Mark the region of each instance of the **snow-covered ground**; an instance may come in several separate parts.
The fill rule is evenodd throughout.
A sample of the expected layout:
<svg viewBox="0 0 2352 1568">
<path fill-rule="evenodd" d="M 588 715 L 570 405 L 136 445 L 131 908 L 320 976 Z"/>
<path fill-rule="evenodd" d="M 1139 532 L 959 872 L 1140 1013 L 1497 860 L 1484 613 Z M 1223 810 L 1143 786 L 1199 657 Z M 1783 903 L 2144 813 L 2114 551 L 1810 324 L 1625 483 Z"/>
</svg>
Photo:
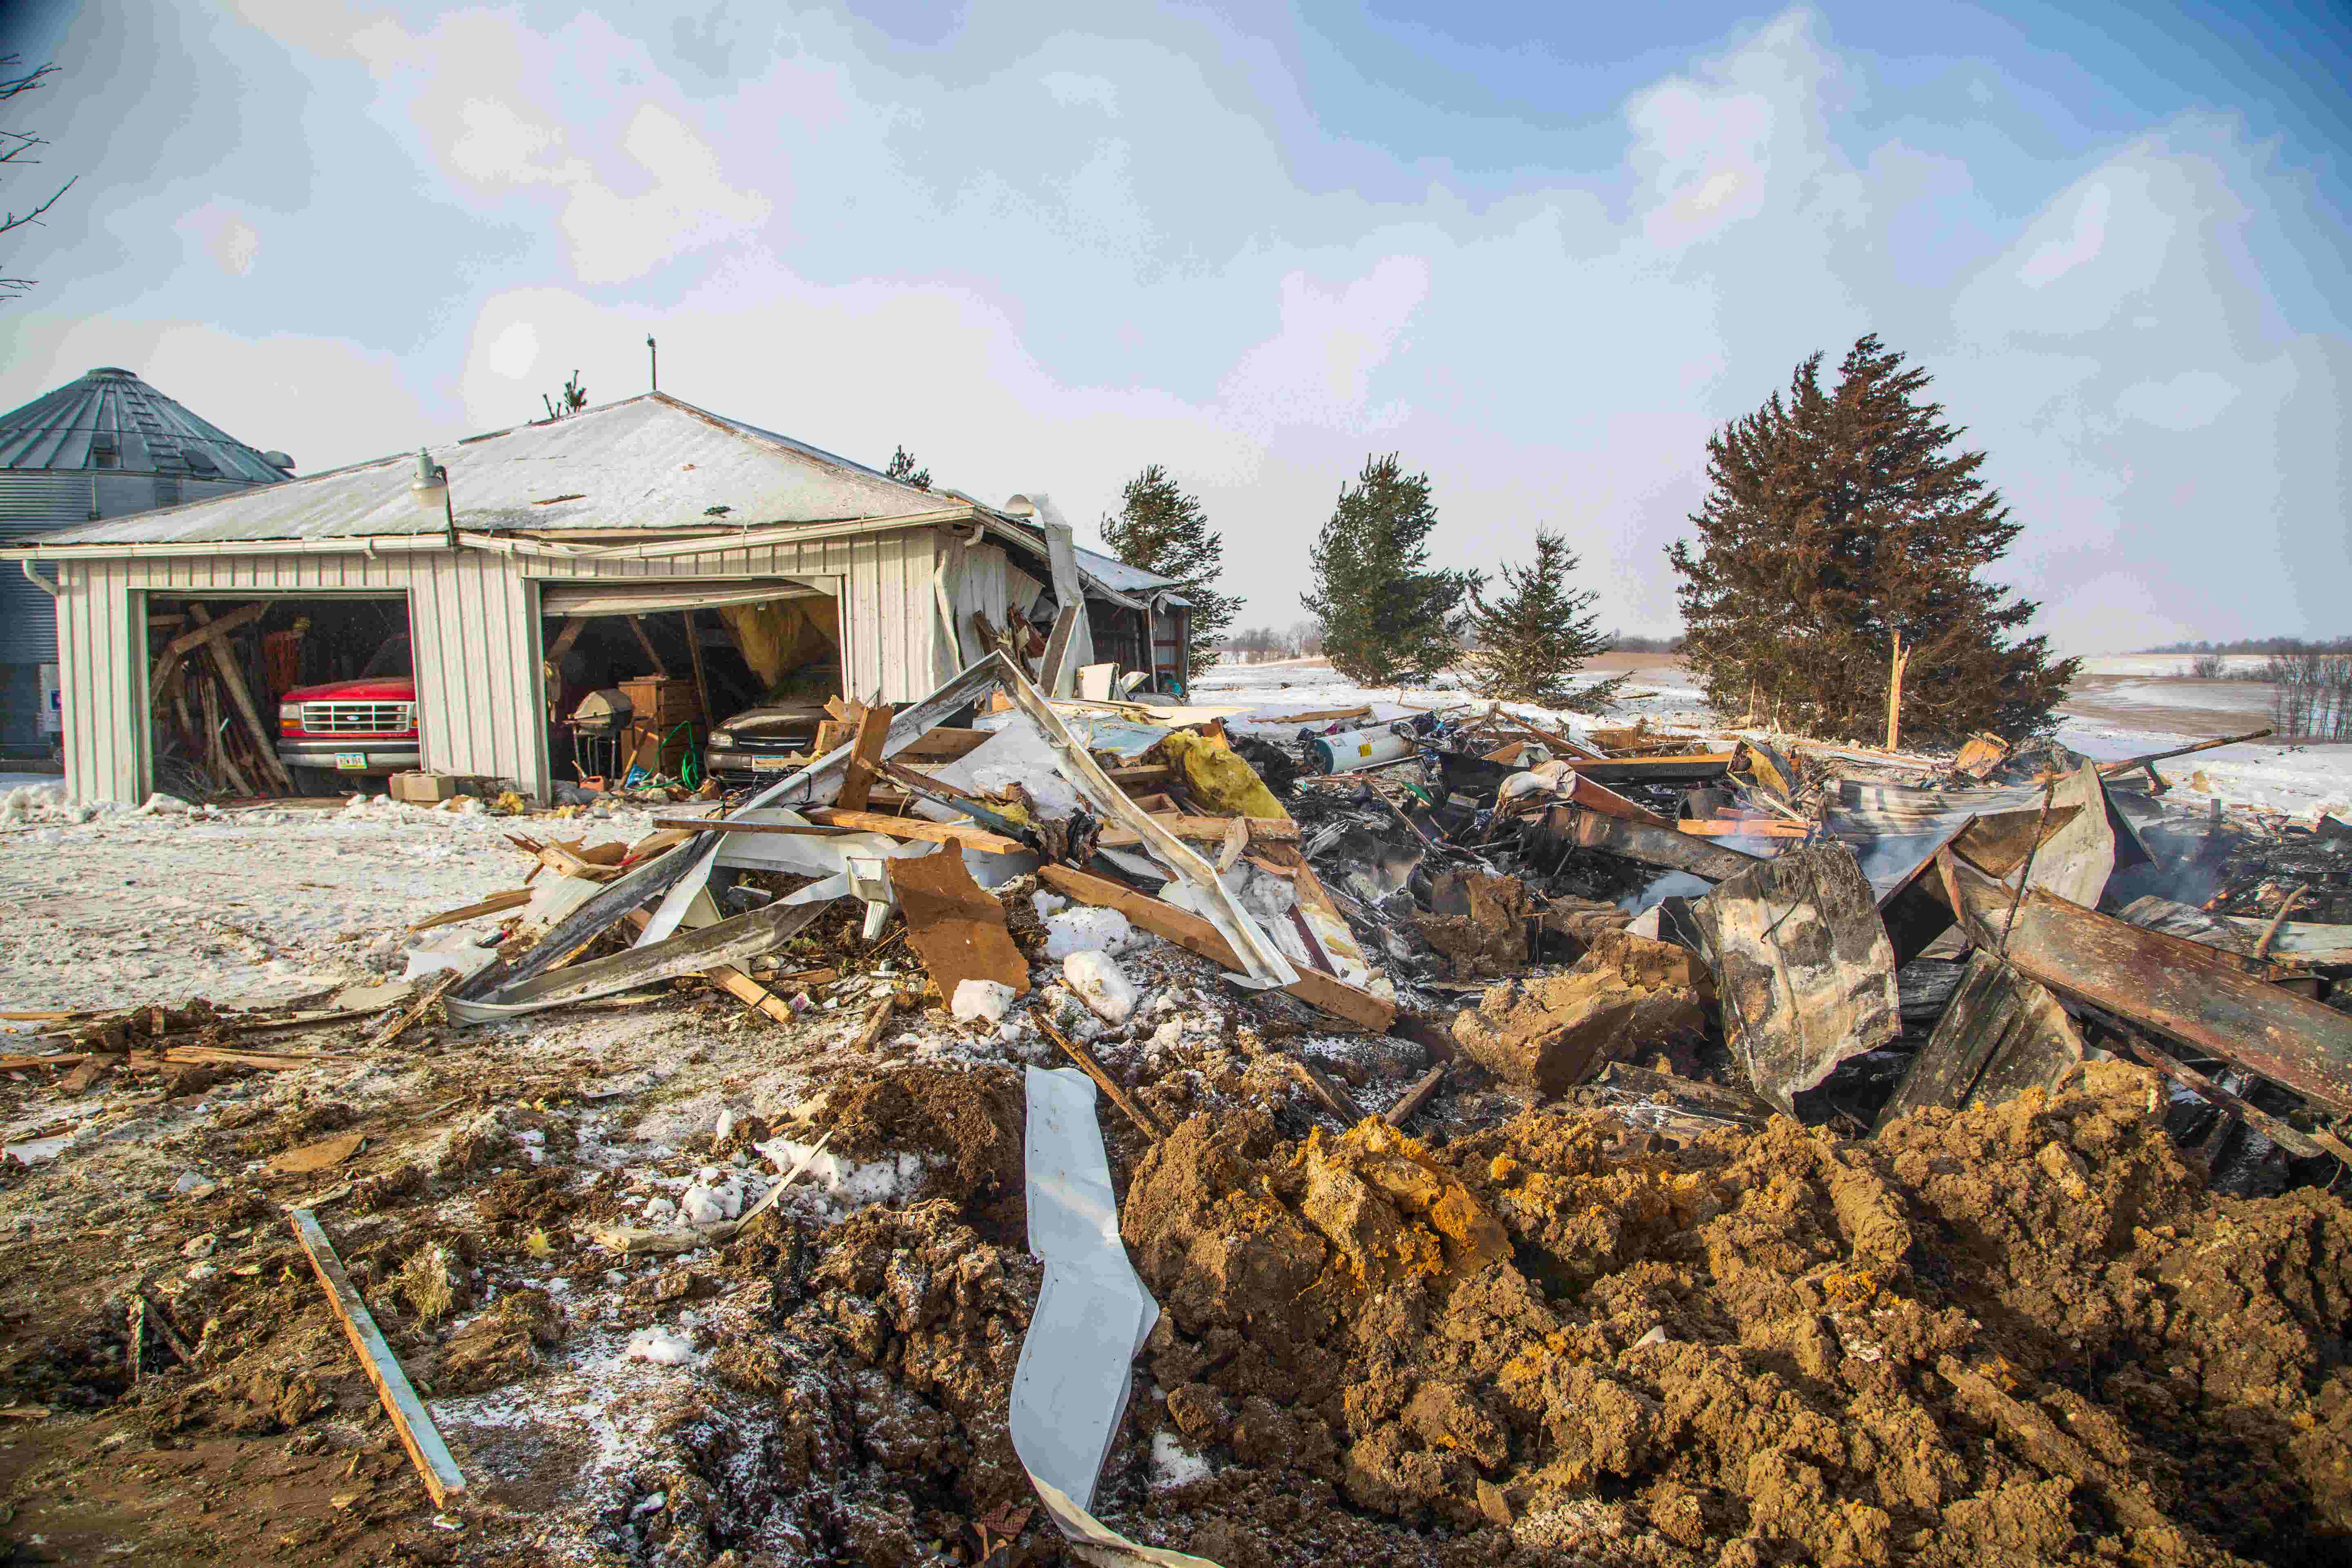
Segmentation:
<svg viewBox="0 0 2352 1568">
<path fill-rule="evenodd" d="M 0 1011 L 78 1008 L 203 995 L 219 1004 L 254 1005 L 402 972 L 410 923 L 520 885 L 531 862 L 503 838 L 508 831 L 587 840 L 634 839 L 651 830 L 647 814 L 625 812 L 573 821 L 509 819 L 379 802 L 354 809 L 289 808 L 223 814 L 62 807 L 54 776 L 0 796 Z"/>
</svg>

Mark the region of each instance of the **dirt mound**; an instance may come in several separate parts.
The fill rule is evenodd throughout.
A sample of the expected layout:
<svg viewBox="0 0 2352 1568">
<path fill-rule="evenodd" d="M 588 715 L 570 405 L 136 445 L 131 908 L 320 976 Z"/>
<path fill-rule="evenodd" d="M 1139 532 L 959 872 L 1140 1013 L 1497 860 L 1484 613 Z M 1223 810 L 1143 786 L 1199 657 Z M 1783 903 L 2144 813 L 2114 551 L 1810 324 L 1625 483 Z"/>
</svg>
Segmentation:
<svg viewBox="0 0 2352 1568">
<path fill-rule="evenodd" d="M 932 1163 L 918 1195 L 953 1199 L 967 1220 L 1001 1242 L 1020 1246 L 1025 1232 L 1024 1089 L 1018 1070 L 1003 1067 L 895 1066 L 883 1074 L 858 1079 L 829 1090 L 813 1125 L 832 1132 L 828 1152 L 849 1162 L 886 1159 L 903 1153 L 919 1154 Z"/>
<path fill-rule="evenodd" d="M 1130 1530 L 1238 1567 L 1361 1551 L 1387 1562 L 1958 1563 L 1991 1561 L 2299 1563 L 2340 1561 L 2352 1533 L 2352 1388 L 2341 1334 L 2352 1309 L 2352 1211 L 2313 1191 L 2252 1202 L 2210 1195 L 2164 1139 L 2147 1073 L 2105 1064 L 2075 1092 L 1904 1121 L 1871 1142 L 1840 1142 L 1789 1121 L 1661 1149 L 1602 1112 L 1539 1110 L 1435 1152 L 1382 1127 L 1288 1143 L 1262 1115 L 1191 1121 L 1141 1163 L 1121 1217 L 1139 1269 L 1168 1311 L 1147 1358 L 1166 1403 L 1136 1402 L 1151 1441 L 1207 1454 L 1213 1473 L 1171 1489 L 1112 1477 L 1101 1510 Z"/>
<path fill-rule="evenodd" d="M 1688 1057 L 1688 1047 L 1706 1033 L 1706 972 L 1685 948 L 1612 931 L 1595 934 L 1585 955 L 1569 970 L 1539 976 L 1512 978 L 1486 990 L 1478 1007 L 1456 1017 L 1453 1032 L 1463 1051 L 1501 1079 L 1556 1097 L 1581 1081 L 1609 1059 L 1667 1051 Z"/>
</svg>

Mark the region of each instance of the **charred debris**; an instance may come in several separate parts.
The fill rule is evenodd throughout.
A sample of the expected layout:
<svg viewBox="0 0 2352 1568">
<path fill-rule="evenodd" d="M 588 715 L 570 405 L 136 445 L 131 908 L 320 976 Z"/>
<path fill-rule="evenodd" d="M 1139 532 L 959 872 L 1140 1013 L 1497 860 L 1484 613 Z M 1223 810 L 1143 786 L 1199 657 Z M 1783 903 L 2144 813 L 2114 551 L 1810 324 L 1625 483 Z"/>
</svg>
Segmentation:
<svg viewBox="0 0 2352 1568">
<path fill-rule="evenodd" d="M 1460 1098 L 1435 1137 L 1484 1126 L 1526 1098 L 1565 1097 L 1688 1130 L 1786 1115 L 1859 1137 L 1908 1111 L 1999 1103 L 2032 1087 L 2053 1093 L 2087 1060 L 2134 1060 L 2170 1081 L 2168 1130 L 2234 1192 L 2336 1180 L 2352 1104 L 2352 829 L 2325 818 L 2317 830 L 2177 805 L 2153 757 L 2097 765 L 2047 741 L 2014 750 L 1988 735 L 1948 761 L 1792 741 L 1617 728 L 1574 736 L 1484 704 L 1374 723 L 1369 707 L 1248 721 L 1245 710 L 1052 699 L 1003 655 L 991 655 L 917 704 L 836 712 L 842 743 L 761 791 L 672 817 L 623 864 L 570 869 L 597 881 L 447 994 L 452 1022 L 481 1022 L 700 974 L 778 1019 L 814 1004 L 781 952 L 845 900 L 872 949 L 897 918 L 930 977 L 925 1000 L 979 1027 L 1032 984 L 1005 921 L 1026 920 L 1027 895 L 1098 908 L 1224 968 L 1275 1040 L 1371 1034 L 1393 1038 L 1412 1089 L 1389 1115 Z M 1131 988 L 1108 956 L 1066 977 L 1098 1018 L 1113 1019 Z M 1302 1051 L 1295 1065 L 1321 1110 L 1352 1123 L 1363 1108 Z M 1122 1103 L 1129 1091 L 1065 1033 L 1062 1049 Z M 854 956 L 806 972 L 835 983 Z"/>
</svg>

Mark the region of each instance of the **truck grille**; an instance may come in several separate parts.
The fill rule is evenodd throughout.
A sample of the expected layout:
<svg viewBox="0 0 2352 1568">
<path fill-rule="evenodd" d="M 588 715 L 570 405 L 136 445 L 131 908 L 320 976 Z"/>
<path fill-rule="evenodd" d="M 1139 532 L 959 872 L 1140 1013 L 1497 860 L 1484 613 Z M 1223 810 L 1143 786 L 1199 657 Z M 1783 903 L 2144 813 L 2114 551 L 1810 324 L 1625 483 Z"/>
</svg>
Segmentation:
<svg viewBox="0 0 2352 1568">
<path fill-rule="evenodd" d="M 301 727 L 306 732 L 319 734 L 400 734 L 415 729 L 414 702 L 311 701 L 301 704 Z"/>
</svg>

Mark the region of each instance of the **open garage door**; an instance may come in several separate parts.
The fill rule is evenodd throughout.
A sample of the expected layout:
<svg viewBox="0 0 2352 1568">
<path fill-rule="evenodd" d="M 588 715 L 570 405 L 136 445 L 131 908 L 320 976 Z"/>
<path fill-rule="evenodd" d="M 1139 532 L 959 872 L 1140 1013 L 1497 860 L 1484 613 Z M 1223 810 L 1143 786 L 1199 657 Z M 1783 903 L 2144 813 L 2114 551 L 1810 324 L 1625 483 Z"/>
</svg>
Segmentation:
<svg viewBox="0 0 2352 1568">
<path fill-rule="evenodd" d="M 824 715 L 824 701 L 839 692 L 842 659 L 836 578 L 541 581 L 541 590 L 551 777 L 588 787 L 654 783 L 694 788 L 702 784 L 709 751 L 730 749 L 729 721 L 782 705 L 812 732 Z"/>
<path fill-rule="evenodd" d="M 327 796 L 356 788 L 382 791 L 387 774 L 419 767 L 420 733 L 410 658 L 408 605 L 404 594 L 258 596 L 151 592 L 146 598 L 152 787 L 193 800 L 280 795 Z"/>
</svg>

